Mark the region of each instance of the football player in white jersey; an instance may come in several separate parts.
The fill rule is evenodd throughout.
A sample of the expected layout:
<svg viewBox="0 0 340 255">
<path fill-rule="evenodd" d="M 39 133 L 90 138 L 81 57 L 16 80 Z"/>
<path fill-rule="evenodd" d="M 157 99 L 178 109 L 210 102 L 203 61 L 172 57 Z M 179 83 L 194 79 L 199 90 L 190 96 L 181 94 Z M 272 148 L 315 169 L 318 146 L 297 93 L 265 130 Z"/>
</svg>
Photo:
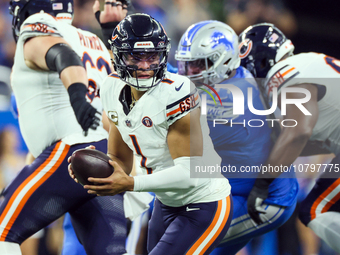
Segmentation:
<svg viewBox="0 0 340 255">
<path fill-rule="evenodd" d="M 100 93 L 104 108 L 110 120 L 110 127 L 108 147 L 108 154 L 112 159 L 111 163 L 116 171 L 109 177 L 104 179 L 88 178 L 98 185 L 84 185 L 89 193 L 101 196 L 112 195 L 129 190 L 154 192 L 157 196 L 149 225 L 148 248 L 149 254 L 209 254 L 225 234 L 229 226 L 232 212 L 232 202 L 228 180 L 224 178 L 209 179 L 205 178 L 190 178 L 190 172 L 209 166 L 220 165 L 220 159 L 214 150 L 208 131 L 206 120 L 200 118 L 200 100 L 196 90 L 188 78 L 166 72 L 167 57 L 170 49 L 170 42 L 161 24 L 147 14 L 133 14 L 122 20 L 113 32 L 111 46 L 114 57 L 113 63 L 117 72 L 112 74 L 105 80 Z M 144 175 L 133 177 L 128 176 L 131 170 L 133 153 L 138 157 Z M 70 175 L 74 177 L 71 167 Z"/>
<path fill-rule="evenodd" d="M 323 152 L 334 153 L 336 156 L 328 166 L 310 166 L 312 171 L 316 171 L 322 173 L 316 184 L 301 205 L 299 219 L 335 250 L 340 253 L 340 180 L 339 176 L 340 150 L 340 102 L 338 98 L 340 91 L 339 83 L 340 77 L 340 61 L 334 58 L 320 53 L 303 53 L 292 56 L 292 51 L 286 51 L 292 47 L 291 41 L 286 39 L 285 35 L 272 24 L 263 23 L 248 27 L 240 36 L 240 54 L 243 54 L 242 65 L 246 67 L 258 78 L 265 78 L 262 84 L 269 106 L 273 101 L 273 94 L 277 95 L 279 107 L 284 99 L 287 108 L 280 107 L 284 119 L 294 120 L 296 126 L 283 128 L 266 163 L 272 166 L 290 166 L 299 155 L 316 154 Z M 248 201 L 248 207 L 254 213 L 262 213 L 257 210 L 257 206 L 268 193 L 268 185 L 274 179 L 258 179 L 256 189 L 252 190 L 252 199 Z M 266 175 L 268 177 L 276 177 L 280 172 L 276 174 Z M 289 93 L 281 92 L 289 87 Z"/>
<path fill-rule="evenodd" d="M 67 170 L 67 158 L 77 149 L 93 144 L 103 152 L 107 151 L 107 133 L 103 128 L 100 120 L 102 107 L 99 97 L 99 89 L 103 80 L 110 72 L 110 56 L 104 44 L 96 35 L 76 28 L 70 25 L 73 13 L 73 0 L 52 1 L 48 0 L 11 0 L 10 9 L 13 19 L 13 33 L 17 43 L 12 78 L 12 86 L 16 97 L 21 131 L 29 150 L 36 159 L 22 170 L 14 181 L 2 193 L 4 200 L 0 207 L 0 250 L 2 255 L 14 255 L 21 254 L 19 245 L 30 236 L 60 217 L 66 212 L 70 213 L 72 222 L 78 237 L 88 254 L 125 254 L 126 224 L 123 208 L 123 199 L 121 195 L 110 197 L 98 197 L 87 193 L 69 177 Z"/>
</svg>

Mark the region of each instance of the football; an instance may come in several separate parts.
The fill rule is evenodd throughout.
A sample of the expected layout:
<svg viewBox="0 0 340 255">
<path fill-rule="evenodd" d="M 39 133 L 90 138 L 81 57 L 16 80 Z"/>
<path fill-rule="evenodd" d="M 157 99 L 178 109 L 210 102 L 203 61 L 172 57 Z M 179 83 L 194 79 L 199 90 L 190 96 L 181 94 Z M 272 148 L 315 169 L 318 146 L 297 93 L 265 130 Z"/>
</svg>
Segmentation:
<svg viewBox="0 0 340 255">
<path fill-rule="evenodd" d="M 109 163 L 110 157 L 104 153 L 100 151 L 92 149 L 80 149 L 75 151 L 74 151 L 71 157 L 71 166 L 76 177 L 79 183 L 83 185 L 88 184 L 94 184 L 86 180 L 90 177 L 101 178 L 105 178 L 109 176 L 113 173 L 114 169 Z"/>
</svg>

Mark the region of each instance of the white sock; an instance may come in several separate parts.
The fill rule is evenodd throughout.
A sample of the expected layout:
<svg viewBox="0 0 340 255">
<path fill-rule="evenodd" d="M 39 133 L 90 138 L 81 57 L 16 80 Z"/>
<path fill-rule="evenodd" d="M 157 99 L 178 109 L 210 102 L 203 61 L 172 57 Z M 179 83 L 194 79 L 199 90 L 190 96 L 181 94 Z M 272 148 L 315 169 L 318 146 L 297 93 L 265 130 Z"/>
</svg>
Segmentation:
<svg viewBox="0 0 340 255">
<path fill-rule="evenodd" d="M 19 244 L 10 242 L 0 242 L 0 254 L 3 255 L 22 255 L 21 250 Z"/>
<path fill-rule="evenodd" d="M 318 216 L 310 222 L 309 222 L 307 226 L 313 230 L 317 236 L 318 236 L 323 240 L 333 249 L 337 252 L 339 253 L 340 251 L 340 213 L 336 212 L 327 212 L 316 215 Z"/>
</svg>

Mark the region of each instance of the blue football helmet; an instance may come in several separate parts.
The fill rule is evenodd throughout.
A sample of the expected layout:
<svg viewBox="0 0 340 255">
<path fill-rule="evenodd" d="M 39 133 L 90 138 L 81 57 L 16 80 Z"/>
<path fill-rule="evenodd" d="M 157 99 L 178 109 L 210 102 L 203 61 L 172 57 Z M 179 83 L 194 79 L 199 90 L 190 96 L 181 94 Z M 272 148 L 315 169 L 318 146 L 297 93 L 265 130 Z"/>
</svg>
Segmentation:
<svg viewBox="0 0 340 255">
<path fill-rule="evenodd" d="M 170 49 L 170 41 L 161 23 L 146 14 L 137 13 L 129 15 L 118 24 L 114 30 L 112 36 L 110 43 L 113 56 L 113 65 L 121 80 L 140 91 L 145 91 L 159 84 L 162 80 L 164 78 L 167 66 L 167 60 Z M 136 64 L 130 63 L 129 59 L 133 59 L 133 61 L 138 62 L 142 60 L 151 63 L 147 69 L 140 69 Z M 138 78 L 137 71 L 153 71 L 153 77 L 142 79 Z"/>
<path fill-rule="evenodd" d="M 16 42 L 20 32 L 20 28 L 23 23 L 25 19 L 34 14 L 42 11 L 51 15 L 58 19 L 62 19 L 67 21 L 72 22 L 74 9 L 73 4 L 73 0 L 10 0 L 10 5 L 9 7 L 10 13 L 13 17 L 12 22 L 12 27 L 13 35 Z"/>
<path fill-rule="evenodd" d="M 239 48 L 241 61 L 241 65 L 247 69 L 257 78 L 265 78 L 271 67 L 287 55 L 293 55 L 294 46 L 290 40 L 276 27 L 272 24 L 268 23 L 261 23 L 249 27 L 242 32 L 239 36 Z"/>
<path fill-rule="evenodd" d="M 227 79 L 233 70 L 239 67 L 240 63 L 238 48 L 238 37 L 232 28 L 224 23 L 218 21 L 210 20 L 208 21 L 199 22 L 190 26 L 182 36 L 178 46 L 178 50 L 176 51 L 175 58 L 178 62 L 178 73 L 186 76 L 189 78 L 198 86 L 205 84 L 209 84 L 213 85 L 218 83 L 225 79 Z"/>
</svg>

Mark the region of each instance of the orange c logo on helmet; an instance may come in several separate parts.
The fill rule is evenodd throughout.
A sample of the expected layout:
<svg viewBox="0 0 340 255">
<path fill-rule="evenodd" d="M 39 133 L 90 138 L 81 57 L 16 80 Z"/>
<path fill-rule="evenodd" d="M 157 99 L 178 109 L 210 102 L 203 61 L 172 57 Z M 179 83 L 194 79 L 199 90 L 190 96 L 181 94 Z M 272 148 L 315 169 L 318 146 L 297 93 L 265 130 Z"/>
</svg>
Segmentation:
<svg viewBox="0 0 340 255">
<path fill-rule="evenodd" d="M 253 45 L 253 42 L 249 39 L 247 39 L 242 42 L 241 43 L 239 46 L 239 57 L 242 59 L 246 57 L 247 57 L 251 50 Z M 242 50 L 245 52 L 241 53 L 241 51 Z M 245 49 L 244 51 L 244 47 L 246 47 Z"/>
<path fill-rule="evenodd" d="M 113 41 L 119 36 L 117 35 L 116 35 L 112 37 L 112 41 Z"/>
</svg>

